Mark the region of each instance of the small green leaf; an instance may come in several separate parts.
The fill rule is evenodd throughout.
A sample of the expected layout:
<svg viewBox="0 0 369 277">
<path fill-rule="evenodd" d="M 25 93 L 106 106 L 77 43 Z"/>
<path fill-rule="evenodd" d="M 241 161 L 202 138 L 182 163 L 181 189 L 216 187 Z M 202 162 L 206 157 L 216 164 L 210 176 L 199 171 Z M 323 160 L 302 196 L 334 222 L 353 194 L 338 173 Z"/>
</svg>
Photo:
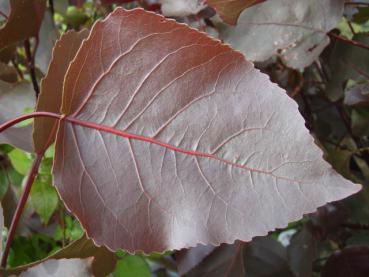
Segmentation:
<svg viewBox="0 0 369 277">
<path fill-rule="evenodd" d="M 52 158 L 44 158 L 42 161 L 42 162 L 39 169 L 39 174 L 44 175 L 50 175 L 51 177 L 51 173 L 53 160 Z"/>
<path fill-rule="evenodd" d="M 110 276 L 109 274 L 114 270 L 117 259 L 115 253 L 111 252 L 104 247 L 98 247 L 94 244 L 92 240 L 88 239 L 84 234 L 82 237 L 66 246 L 62 248 L 54 247 L 48 256 L 38 260 L 31 263 L 21 265 L 7 270 L 8 276 L 19 276 L 22 272 L 27 270 L 32 267 L 36 266 L 47 261 L 51 259 L 55 260 L 70 259 L 77 259 L 75 258 L 84 259 L 90 257 L 94 257 L 92 264 L 92 275 L 97 277 L 102 276 Z M 18 255 L 22 255 L 22 253 L 17 253 Z"/>
<path fill-rule="evenodd" d="M 118 250 L 116 253 L 117 257 L 119 258 L 123 258 L 128 254 L 122 250 Z"/>
<path fill-rule="evenodd" d="M 47 176 L 41 176 L 36 179 L 32 187 L 30 195 L 30 202 L 32 206 L 40 217 L 43 223 L 46 224 L 57 208 L 58 206 L 58 196 L 56 190 L 51 185 L 51 175 Z"/>
<path fill-rule="evenodd" d="M 16 171 L 23 175 L 27 175 L 28 172 L 32 164 L 32 159 L 30 155 L 23 151 L 19 149 L 13 149 L 8 155 L 14 168 L 16 169 Z"/>
<path fill-rule="evenodd" d="M 70 216 L 66 216 L 64 217 L 64 221 L 65 227 L 64 225 L 65 230 L 64 230 L 58 225 L 56 230 L 55 233 L 55 239 L 58 240 L 66 239 L 70 241 L 73 241 L 78 239 L 81 238 L 84 233 L 84 232 L 78 220 L 75 219 Z"/>
<path fill-rule="evenodd" d="M 8 153 L 14 149 L 14 147 L 8 144 L 4 144 L 0 145 L 0 151 L 4 153 Z"/>
<path fill-rule="evenodd" d="M 21 187 L 24 176 L 22 175 L 12 167 L 8 169 L 8 174 L 11 184 L 17 187 Z"/>
<path fill-rule="evenodd" d="M 117 265 L 115 271 L 113 272 L 113 276 L 116 277 L 123 277 L 127 276 L 134 277 L 150 277 L 151 275 L 150 268 L 146 261 L 141 257 L 139 256 L 126 255 L 125 257 L 117 262 Z"/>
</svg>

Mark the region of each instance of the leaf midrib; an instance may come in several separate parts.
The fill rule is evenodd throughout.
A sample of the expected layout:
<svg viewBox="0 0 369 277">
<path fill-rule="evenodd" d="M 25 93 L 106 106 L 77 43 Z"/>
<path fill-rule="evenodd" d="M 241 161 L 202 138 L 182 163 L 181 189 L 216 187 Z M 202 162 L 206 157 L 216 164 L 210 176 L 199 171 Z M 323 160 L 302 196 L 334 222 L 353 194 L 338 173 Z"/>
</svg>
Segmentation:
<svg viewBox="0 0 369 277">
<path fill-rule="evenodd" d="M 172 145 L 149 137 L 135 134 L 124 131 L 105 125 L 99 124 L 92 122 L 81 120 L 74 117 L 67 116 L 60 120 L 65 120 L 68 122 L 84 127 L 113 134 L 122 137 L 129 139 L 138 140 L 154 144 L 171 150 L 177 152 L 192 156 L 203 157 L 213 159 L 222 162 L 231 166 L 235 167 L 252 172 L 269 175 L 278 179 L 282 179 L 290 182 L 302 184 L 305 180 L 299 180 L 282 176 L 273 175 L 273 171 L 269 171 L 250 167 L 245 165 L 239 164 L 217 156 L 216 155 L 198 151 L 189 150 Z"/>
</svg>

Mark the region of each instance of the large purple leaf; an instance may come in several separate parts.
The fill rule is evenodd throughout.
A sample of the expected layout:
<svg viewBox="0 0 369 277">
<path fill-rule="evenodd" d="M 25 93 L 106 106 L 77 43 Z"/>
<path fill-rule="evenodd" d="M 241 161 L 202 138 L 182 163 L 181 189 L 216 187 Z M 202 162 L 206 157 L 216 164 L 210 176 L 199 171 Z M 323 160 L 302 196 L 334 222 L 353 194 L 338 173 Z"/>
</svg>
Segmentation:
<svg viewBox="0 0 369 277">
<path fill-rule="evenodd" d="M 61 121 L 57 135 L 55 161 L 53 172 L 55 184 L 67 207 L 79 218 L 87 233 L 98 245 L 103 244 L 114 250 L 122 248 L 130 252 L 141 250 L 147 252 L 186 248 L 200 243 L 217 245 L 223 242 L 230 243 L 236 239 L 248 241 L 278 227 L 283 227 L 327 202 L 339 200 L 361 189 L 337 174 L 322 158 L 322 153 L 314 143 L 294 102 L 276 85 L 270 82 L 268 77 L 257 70 L 238 52 L 185 25 L 139 9 L 128 11 L 118 8 L 105 20 L 96 23 L 69 67 L 64 83 L 63 101 L 61 110 L 67 117 Z"/>
</svg>

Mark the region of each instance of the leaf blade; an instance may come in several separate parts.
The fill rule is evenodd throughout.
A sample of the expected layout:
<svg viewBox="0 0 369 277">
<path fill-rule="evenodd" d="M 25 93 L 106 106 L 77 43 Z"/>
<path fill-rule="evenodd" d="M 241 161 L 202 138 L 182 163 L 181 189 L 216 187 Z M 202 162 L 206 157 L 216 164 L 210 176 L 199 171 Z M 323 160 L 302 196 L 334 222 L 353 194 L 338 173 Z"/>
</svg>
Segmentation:
<svg viewBox="0 0 369 277">
<path fill-rule="evenodd" d="M 217 245 L 224 242 L 229 243 L 237 239 L 248 241 L 256 235 L 264 235 L 269 231 L 286 225 L 327 202 L 338 200 L 359 190 L 360 186 L 352 184 L 337 174 L 322 158 L 322 154 L 309 135 L 295 103 L 265 75 L 260 73 L 236 51 L 186 26 L 139 9 L 128 11 L 116 9 L 108 18 L 95 24 L 88 38 L 84 41 L 65 78 L 62 109 L 67 118 L 59 123 L 53 173 L 56 186 L 67 207 L 79 218 L 87 233 L 98 246 L 102 244 L 113 250 L 122 248 L 130 252 L 140 251 L 149 252 L 191 247 L 199 243 Z"/>
<path fill-rule="evenodd" d="M 326 33 L 336 27 L 343 14 L 344 1 L 327 0 L 321 1 L 307 1 L 299 2 L 288 0 L 275 0 L 271 1 L 267 1 L 244 10 L 240 15 L 237 26 L 233 27 L 223 26 L 220 31 L 220 36 L 225 42 L 230 44 L 244 53 L 247 58 L 252 61 L 265 61 L 274 56 L 280 56 L 285 64 L 291 68 L 302 69 L 310 65 L 320 55 L 323 50 L 329 43 L 329 39 Z"/>
</svg>

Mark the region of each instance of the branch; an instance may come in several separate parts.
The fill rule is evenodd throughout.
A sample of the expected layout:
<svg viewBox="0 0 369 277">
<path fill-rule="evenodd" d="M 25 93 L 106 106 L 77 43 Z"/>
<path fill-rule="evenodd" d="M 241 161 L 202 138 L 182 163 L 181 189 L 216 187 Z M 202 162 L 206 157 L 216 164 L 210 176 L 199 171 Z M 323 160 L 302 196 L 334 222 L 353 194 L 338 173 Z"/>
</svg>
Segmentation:
<svg viewBox="0 0 369 277">
<path fill-rule="evenodd" d="M 35 178 L 37 175 L 40 164 L 44 153 L 39 153 L 34 160 L 30 171 L 27 177 L 24 191 L 18 204 L 13 218 L 11 224 L 8 237 L 6 243 L 1 261 L 1 267 L 6 268 L 7 260 L 11 244 L 14 238 L 16 230 L 27 200 L 29 196 L 31 188 Z"/>
<path fill-rule="evenodd" d="M 368 6 L 369 4 L 369 3 L 363 2 L 346 2 L 345 5 L 351 5 L 358 6 L 356 5 Z"/>
<path fill-rule="evenodd" d="M 341 225 L 343 226 L 341 227 L 345 227 L 350 229 L 361 230 L 369 230 L 369 224 L 352 223 L 346 223 Z"/>
<path fill-rule="evenodd" d="M 54 17 L 55 11 L 54 4 L 53 0 L 49 0 L 48 3 L 49 3 L 50 11 L 52 15 L 53 20 L 54 22 Z"/>
<path fill-rule="evenodd" d="M 293 71 L 293 73 L 297 76 L 298 80 L 298 83 L 294 88 L 289 94 L 289 95 L 291 98 L 295 98 L 301 91 L 303 87 L 304 83 L 304 78 L 302 74 L 298 71 Z"/>
<path fill-rule="evenodd" d="M 0 15 L 6 19 L 7 21 L 8 17 L 4 12 L 0 11 Z"/>
<path fill-rule="evenodd" d="M 345 43 L 353 45 L 364 49 L 369 50 L 369 45 L 364 44 L 360 42 L 345 38 L 345 37 L 338 35 L 332 32 L 331 32 L 327 34 L 329 35 L 329 36 L 336 39 L 337 40 L 339 40 Z"/>
<path fill-rule="evenodd" d="M 351 21 L 347 20 L 347 23 L 350 29 L 352 34 L 355 35 L 356 33 L 352 24 Z"/>
<path fill-rule="evenodd" d="M 39 40 L 37 36 L 36 38 L 36 42 L 33 53 L 31 51 L 30 43 L 29 39 L 25 40 L 24 42 L 24 46 L 27 59 L 27 68 L 31 77 L 33 86 L 34 89 L 36 94 L 36 97 L 37 99 L 40 91 L 36 76 L 35 69 L 35 55 L 38 45 Z"/>
<path fill-rule="evenodd" d="M 24 78 L 23 74 L 14 58 L 12 58 L 11 61 L 12 64 L 21 80 L 24 80 Z"/>
</svg>

